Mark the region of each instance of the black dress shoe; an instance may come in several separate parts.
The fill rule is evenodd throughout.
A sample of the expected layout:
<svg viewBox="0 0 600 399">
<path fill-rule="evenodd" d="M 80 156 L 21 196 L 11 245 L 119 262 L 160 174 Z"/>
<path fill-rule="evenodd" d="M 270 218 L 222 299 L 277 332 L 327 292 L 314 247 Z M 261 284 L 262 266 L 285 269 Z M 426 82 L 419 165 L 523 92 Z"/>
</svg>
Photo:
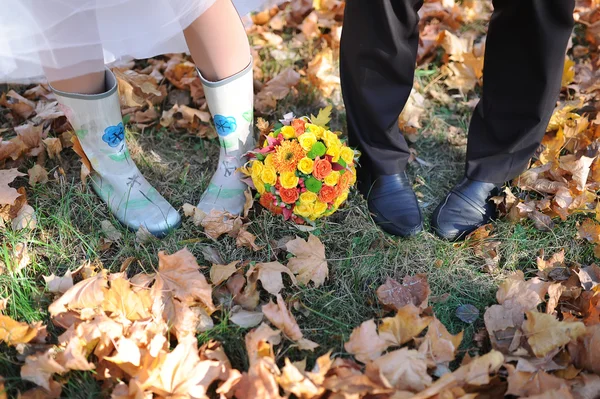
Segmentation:
<svg viewBox="0 0 600 399">
<path fill-rule="evenodd" d="M 372 175 L 361 176 L 358 188 L 367 200 L 369 210 L 372 214 L 373 219 L 381 229 L 390 234 L 405 237 L 414 235 L 422 230 L 422 217 L 418 202 L 407 175 L 404 172 L 399 174 L 374 176 Z"/>
<path fill-rule="evenodd" d="M 490 199 L 491 196 L 497 195 L 499 186 L 495 184 L 472 180 L 465 177 L 462 181 L 455 186 L 435 210 L 432 216 L 431 226 L 436 234 L 445 239 L 453 241 L 463 239 L 470 233 L 479 227 L 488 223 L 496 216 L 496 206 Z"/>
</svg>

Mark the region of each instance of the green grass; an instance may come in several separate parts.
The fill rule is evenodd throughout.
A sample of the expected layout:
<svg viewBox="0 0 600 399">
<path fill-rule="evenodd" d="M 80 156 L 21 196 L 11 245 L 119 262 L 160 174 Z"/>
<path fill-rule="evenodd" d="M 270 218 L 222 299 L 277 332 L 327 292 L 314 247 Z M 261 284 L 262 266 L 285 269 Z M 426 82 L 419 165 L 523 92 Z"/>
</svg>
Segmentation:
<svg viewBox="0 0 600 399">
<path fill-rule="evenodd" d="M 427 273 L 433 297 L 447 296 L 443 301 L 432 304 L 435 315 L 454 333 L 466 331 L 461 351 L 478 351 L 472 336 L 483 327 L 483 313 L 494 301 L 498 282 L 515 269 L 531 274 L 535 269 L 535 259 L 540 249 L 550 254 L 564 247 L 567 259 L 590 264 L 594 259 L 591 247 L 575 239 L 575 217 L 557 225 L 550 233 L 538 232 L 529 221 L 515 225 L 505 221 L 495 223 L 495 239 L 500 241 L 500 265 L 491 273 L 483 270 L 484 261 L 476 257 L 468 244 L 454 244 L 438 239 L 428 231 L 430 213 L 463 173 L 465 147 L 450 144 L 447 132 L 454 126 L 458 136 L 464 138 L 471 111 L 459 102 L 449 105 L 430 101 L 420 137 L 414 145 L 419 157 L 432 166 L 422 166 L 416 162 L 408 166 L 426 218 L 426 231 L 411 239 L 398 239 L 385 235 L 373 224 L 363 199 L 353 191 L 347 206 L 327 220 L 319 221 L 315 232 L 326 246 L 330 271 L 329 278 L 323 287 L 292 287 L 286 276 L 285 296 L 300 301 L 300 311 L 293 311 L 305 336 L 321 345 L 314 353 L 300 353 L 287 342 L 277 348 L 279 360 L 287 355 L 296 361 L 308 355 L 309 365 L 318 356 L 330 350 L 336 355 L 346 356 L 343 347 L 353 328 L 366 320 L 387 315 L 376 299 L 375 290 L 388 276 L 400 280 L 405 276 L 420 273 Z M 136 242 L 134 233 L 119 225 L 98 198 L 79 179 L 79 161 L 69 149 L 63 152 L 63 167 L 67 175 L 46 184 L 28 188 L 29 203 L 37 210 L 38 225 L 35 230 L 14 232 L 9 229 L 0 230 L 0 259 L 9 270 L 0 276 L 0 297 L 10 297 L 6 314 L 20 320 L 48 322 L 47 308 L 53 297 L 44 290 L 43 275 L 62 274 L 87 262 L 97 263 L 114 272 L 119 270 L 123 261 L 132 256 L 137 259 L 128 270 L 129 275 L 143 271 L 152 272 L 157 266 L 157 254 L 160 249 L 172 254 L 186 245 L 202 265 L 211 266 L 203 256 L 203 247 L 209 246 L 216 250 L 226 263 L 237 260 L 271 261 L 275 252 L 272 243 L 287 236 L 299 235 L 306 238 L 307 234 L 265 212 L 252 211 L 250 230 L 264 248 L 257 252 L 237 248 L 234 239 L 225 237 L 215 242 L 205 236 L 200 228 L 185 220 L 180 228 L 161 240 L 155 240 L 142 245 Z M 132 156 L 148 180 L 178 209 L 185 203 L 197 203 L 216 166 L 218 142 L 200 139 L 191 133 L 170 133 L 163 129 L 147 129 L 142 133 L 130 133 L 128 139 Z M 243 336 L 246 331 L 227 322 L 227 311 L 216 314 L 215 328 L 198 336 L 200 344 L 212 339 L 222 341 L 234 367 L 247 368 Z M 299 97 L 290 96 L 279 103 L 276 111 L 263 117 L 272 120 L 291 110 L 299 114 L 314 113 L 327 102 L 309 85 L 302 83 L 298 88 Z M 107 396 L 90 372 L 68 374 L 62 395 L 72 398 L 94 398 Z M 14 349 L 0 345 L 0 371 L 11 394 L 33 385 L 19 380 L 19 356 Z M 106 251 L 98 250 L 103 235 L 99 224 L 107 219 L 123 234 L 123 238 Z M 30 251 L 31 264 L 19 273 L 9 272 L 15 268 L 11 248 L 18 243 L 24 243 Z M 464 323 L 455 316 L 456 308 L 463 304 L 472 304 L 480 310 L 480 318 L 472 325 Z M 270 76 L 308 56 L 299 52 L 288 64 L 276 62 L 267 55 L 263 63 L 266 75 Z M 445 90 L 434 81 L 440 73 L 435 69 L 417 72 L 417 86 Z M 345 130 L 344 109 L 336 102 L 331 124 L 332 128 Z M 49 325 L 49 331 L 53 342 L 62 331 Z M 263 293 L 263 301 L 270 298 Z"/>
</svg>

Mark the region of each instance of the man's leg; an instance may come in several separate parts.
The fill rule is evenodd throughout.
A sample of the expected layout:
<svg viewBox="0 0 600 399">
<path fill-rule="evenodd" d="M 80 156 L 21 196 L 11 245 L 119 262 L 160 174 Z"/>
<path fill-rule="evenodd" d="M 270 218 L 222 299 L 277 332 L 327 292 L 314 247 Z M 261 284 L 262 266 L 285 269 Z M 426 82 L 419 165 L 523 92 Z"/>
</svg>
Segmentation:
<svg viewBox="0 0 600 399">
<path fill-rule="evenodd" d="M 412 87 L 418 42 L 418 12 L 423 0 L 348 0 L 346 4 L 341 46 L 341 84 L 346 110 L 350 145 L 358 148 L 362 153 L 359 175 L 359 186 L 366 197 L 375 220 L 383 229 L 391 233 L 404 236 L 413 234 L 421 229 L 421 217 L 418 204 L 404 171 L 409 157 L 408 146 L 397 125 L 398 118 L 409 96 Z"/>
<path fill-rule="evenodd" d="M 483 92 L 482 98 L 475 110 L 470 124 L 467 151 L 466 176 L 470 179 L 501 184 L 521 173 L 526 167 L 529 160 L 540 144 L 552 113 L 560 90 L 566 47 L 573 28 L 574 0 L 493 0 L 494 12 L 491 19 L 486 44 Z"/>
<path fill-rule="evenodd" d="M 541 142 L 560 90 L 565 51 L 573 26 L 574 0 L 493 0 L 494 10 L 489 26 L 485 54 L 483 95 L 474 112 L 470 125 L 465 178 L 455 186 L 434 212 L 431 225 L 439 236 L 452 240 L 461 238 L 492 219 L 496 213 L 495 206 L 488 200 L 499 186 L 522 172 Z"/>
</svg>

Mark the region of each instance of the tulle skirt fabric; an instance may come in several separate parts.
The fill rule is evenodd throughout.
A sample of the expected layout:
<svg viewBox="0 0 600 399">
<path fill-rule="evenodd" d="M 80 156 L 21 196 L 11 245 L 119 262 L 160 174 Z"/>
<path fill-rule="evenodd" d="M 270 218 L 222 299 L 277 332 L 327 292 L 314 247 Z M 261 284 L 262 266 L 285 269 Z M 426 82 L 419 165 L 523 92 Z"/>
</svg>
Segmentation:
<svg viewBox="0 0 600 399">
<path fill-rule="evenodd" d="M 43 66 L 55 70 L 61 80 L 79 75 L 83 69 L 88 73 L 93 60 L 103 57 L 106 65 L 128 60 L 148 58 L 162 54 L 188 52 L 182 31 L 211 6 L 216 0 L 0 0 L 0 83 L 29 83 L 44 80 Z M 241 17 L 273 4 L 274 0 L 232 0 Z"/>
</svg>

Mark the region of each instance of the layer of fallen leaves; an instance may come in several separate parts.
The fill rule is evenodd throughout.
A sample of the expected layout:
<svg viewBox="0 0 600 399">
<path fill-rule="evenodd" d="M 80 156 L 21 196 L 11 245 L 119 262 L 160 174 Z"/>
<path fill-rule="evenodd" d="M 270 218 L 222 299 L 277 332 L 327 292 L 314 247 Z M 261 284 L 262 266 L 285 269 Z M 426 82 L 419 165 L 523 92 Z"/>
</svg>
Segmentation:
<svg viewBox="0 0 600 399">
<path fill-rule="evenodd" d="M 300 350 L 314 350 L 318 345 L 305 337 L 281 291 L 284 287 L 282 274 L 286 274 L 292 284 L 297 284 L 300 273 L 277 262 L 263 263 L 234 262 L 210 267 L 211 284 L 204 276 L 194 257 L 186 248 L 171 255 L 160 252 L 156 273 L 141 273 L 128 278 L 125 272 L 115 273 L 83 267 L 62 277 L 47 278 L 48 291 L 57 297 L 48 309 L 53 325 L 64 330 L 56 344 L 46 344 L 46 328 L 39 323 L 30 325 L 0 314 L 0 340 L 16 347 L 23 361 L 21 377 L 36 384 L 38 388 L 22 393 L 21 397 L 58 398 L 71 370 L 94 371 L 94 376 L 114 398 L 148 398 L 153 397 L 206 398 L 214 391 L 223 398 L 279 398 L 292 396 L 300 398 L 445 398 L 506 397 L 591 399 L 600 392 L 600 369 L 597 361 L 600 318 L 600 267 L 565 263 L 564 252 L 538 258 L 538 276 L 526 280 L 522 272 L 515 272 L 501 284 L 497 293 L 498 304 L 487 309 L 483 317 L 493 350 L 478 357 L 465 356 L 453 372 L 449 363 L 456 361 L 463 333 L 453 334 L 436 318 L 428 304 L 430 290 L 425 275 L 408 276 L 400 283 L 390 278 L 377 291 L 377 297 L 392 314 L 382 319 L 365 321 L 353 330 L 343 348 L 353 357 L 334 356 L 329 352 L 318 358 L 313 368 L 307 368 L 306 362 L 277 361 L 274 347 L 282 344 L 284 338 Z M 195 335 L 212 327 L 214 319 L 227 315 L 231 322 L 247 328 L 256 327 L 245 335 L 248 370 L 233 369 L 221 343 L 212 340 L 199 347 Z M 304 269 L 319 270 L 322 264 L 320 242 L 312 236 L 307 241 L 297 238 L 286 245 Z M 277 300 L 259 305 L 258 281 Z M 311 245 L 313 253 L 303 253 Z"/>
</svg>

